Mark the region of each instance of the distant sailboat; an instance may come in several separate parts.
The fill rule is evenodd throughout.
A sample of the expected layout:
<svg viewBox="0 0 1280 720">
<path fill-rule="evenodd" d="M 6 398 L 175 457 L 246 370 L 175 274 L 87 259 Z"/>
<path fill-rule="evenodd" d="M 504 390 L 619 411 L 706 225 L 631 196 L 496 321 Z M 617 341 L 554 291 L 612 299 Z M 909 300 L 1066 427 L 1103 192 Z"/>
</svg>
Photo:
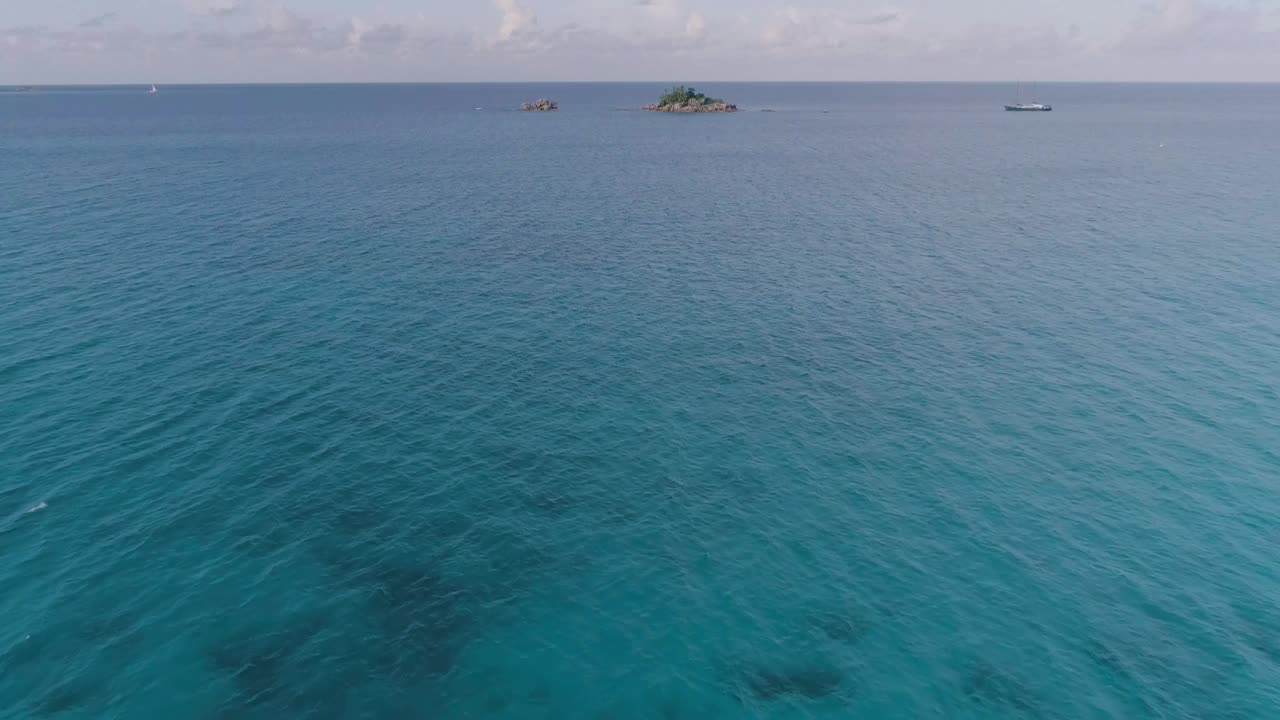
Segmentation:
<svg viewBox="0 0 1280 720">
<path fill-rule="evenodd" d="M 1013 105 L 1004 105 L 1006 111 L 1022 112 L 1047 111 L 1053 111 L 1053 106 L 1037 102 L 1023 103 L 1021 100 L 1021 84 L 1019 81 L 1017 92 L 1017 103 Z"/>
<path fill-rule="evenodd" d="M 152 84 L 148 93 L 153 95 L 158 93 L 159 92 L 157 88 L 154 84 Z"/>
</svg>

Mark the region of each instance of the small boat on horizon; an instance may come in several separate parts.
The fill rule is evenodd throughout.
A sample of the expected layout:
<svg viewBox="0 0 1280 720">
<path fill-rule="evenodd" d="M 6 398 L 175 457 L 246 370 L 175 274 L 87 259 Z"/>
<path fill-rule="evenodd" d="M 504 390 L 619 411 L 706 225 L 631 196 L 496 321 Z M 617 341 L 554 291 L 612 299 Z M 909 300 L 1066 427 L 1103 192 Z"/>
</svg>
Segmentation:
<svg viewBox="0 0 1280 720">
<path fill-rule="evenodd" d="M 152 84 L 148 92 L 148 94 L 158 94 L 158 88 L 153 84 Z"/>
<path fill-rule="evenodd" d="M 1019 81 L 1017 92 L 1017 102 L 1012 105 L 1004 105 L 1005 111 L 1020 112 L 1045 112 L 1054 110 L 1052 105 L 1036 102 L 1031 102 L 1025 103 L 1021 101 L 1021 84 Z"/>
<path fill-rule="evenodd" d="M 1040 103 L 1019 103 L 1017 104 L 1004 106 L 1006 111 L 1024 112 L 1029 111 L 1052 111 L 1052 106 Z"/>
<path fill-rule="evenodd" d="M 25 85 L 20 85 L 15 88 L 15 92 L 31 92 L 35 90 L 35 86 Z"/>
</svg>

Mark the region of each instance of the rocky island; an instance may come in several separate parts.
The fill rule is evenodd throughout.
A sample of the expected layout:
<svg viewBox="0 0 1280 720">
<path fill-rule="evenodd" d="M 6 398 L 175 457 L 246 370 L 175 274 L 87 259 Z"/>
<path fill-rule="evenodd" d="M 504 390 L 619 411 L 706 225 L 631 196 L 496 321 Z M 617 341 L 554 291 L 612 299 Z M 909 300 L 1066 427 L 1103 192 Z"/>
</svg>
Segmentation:
<svg viewBox="0 0 1280 720">
<path fill-rule="evenodd" d="M 646 106 L 642 109 L 649 111 L 677 113 L 692 113 L 737 112 L 737 106 L 716 98 L 712 98 L 696 91 L 693 87 L 678 86 L 666 92 L 657 103 Z"/>
<path fill-rule="evenodd" d="M 531 112 L 549 112 L 558 110 L 558 103 L 544 98 L 540 98 L 532 103 L 524 103 L 520 106 L 522 111 Z"/>
</svg>

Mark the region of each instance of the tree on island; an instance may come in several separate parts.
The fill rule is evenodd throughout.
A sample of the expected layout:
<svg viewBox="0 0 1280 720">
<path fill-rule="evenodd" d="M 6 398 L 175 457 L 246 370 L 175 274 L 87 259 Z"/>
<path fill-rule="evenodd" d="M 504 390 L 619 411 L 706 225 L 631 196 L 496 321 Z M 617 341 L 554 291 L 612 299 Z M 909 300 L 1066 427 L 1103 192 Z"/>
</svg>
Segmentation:
<svg viewBox="0 0 1280 720">
<path fill-rule="evenodd" d="M 703 104 L 708 104 L 723 103 L 723 100 L 716 98 L 711 98 L 702 93 L 697 92 L 695 88 L 681 85 L 672 88 L 663 94 L 658 103 L 660 105 L 667 105 L 686 104 L 694 101 L 698 101 Z"/>
<path fill-rule="evenodd" d="M 662 95 L 657 103 L 644 107 L 645 110 L 664 112 L 689 113 L 722 112 L 733 112 L 737 110 L 736 106 L 717 98 L 712 98 L 702 93 L 697 92 L 695 88 L 681 85 L 671 88 Z"/>
</svg>

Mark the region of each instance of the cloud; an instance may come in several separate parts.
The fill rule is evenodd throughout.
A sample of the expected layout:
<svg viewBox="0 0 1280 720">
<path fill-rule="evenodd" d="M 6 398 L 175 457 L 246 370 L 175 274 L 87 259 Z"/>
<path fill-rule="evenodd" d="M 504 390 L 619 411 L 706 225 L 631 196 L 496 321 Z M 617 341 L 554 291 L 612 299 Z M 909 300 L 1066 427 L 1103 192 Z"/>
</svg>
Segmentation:
<svg viewBox="0 0 1280 720">
<path fill-rule="evenodd" d="M 1219 52 L 1261 48 L 1275 51 L 1280 48 L 1280 32 L 1268 29 L 1262 9 L 1257 2 L 1242 6 L 1208 3 L 1201 0 L 1166 0 L 1160 4 L 1146 7 L 1114 46 L 1118 50 L 1148 53 L 1179 53 L 1191 51 Z"/>
<path fill-rule="evenodd" d="M 836 13 L 812 13 L 790 5 L 765 28 L 760 41 L 765 47 L 775 49 L 835 50 L 882 45 L 889 41 L 905 38 L 911 21 L 910 15 L 905 11 L 887 10 L 868 16 L 853 16 Z"/>
<path fill-rule="evenodd" d="M 249 13 L 249 0 L 186 0 L 186 6 L 191 13 L 198 15 L 216 18 L 227 18 L 238 15 Z"/>
<path fill-rule="evenodd" d="M 159 34 L 148 34 L 133 28 L 114 28 L 104 21 L 103 26 L 89 26 L 79 25 L 73 30 L 61 30 L 40 26 L 28 26 L 0 30 L 0 51 L 19 53 L 47 53 L 70 57 L 128 49 L 133 50 L 144 49 L 166 40 L 171 35 Z"/>
<path fill-rule="evenodd" d="M 693 11 L 686 20 L 685 29 L 685 35 L 693 39 L 702 39 L 706 34 L 706 22 L 703 16 Z"/>
<path fill-rule="evenodd" d="M 29 49 L 35 45 L 37 41 L 49 32 L 47 28 L 43 26 L 26 25 L 0 30 L 0 49 L 23 50 Z"/>
<path fill-rule="evenodd" d="M 1079 27 L 1073 24 L 1063 31 L 1051 26 L 1017 26 L 988 23 L 944 29 L 928 25 L 923 18 L 905 9 L 889 8 L 867 15 L 854 15 L 835 13 L 811 13 L 792 6 L 777 15 L 774 22 L 766 26 L 759 44 L 778 56 L 838 57 L 868 59 L 887 59 L 917 67 L 935 66 L 935 77 L 954 77 L 949 74 L 958 69 L 977 73 L 984 67 L 1005 67 L 1010 63 L 1022 63 L 1031 57 L 1040 62 L 1091 51 Z"/>
<path fill-rule="evenodd" d="M 470 41 L 435 33 L 421 16 L 409 23 L 374 23 L 357 16 L 327 25 L 284 4 L 270 5 L 249 27 L 201 26 L 186 33 L 193 42 L 208 48 L 224 51 L 233 51 L 243 57 L 284 52 L 289 55 L 303 57 L 346 56 L 369 59 L 378 56 L 407 56 L 418 50 L 448 42 L 465 44 Z"/>
<path fill-rule="evenodd" d="M 903 13 L 899 11 L 888 11 L 856 21 L 857 24 L 868 25 L 882 25 L 894 23 L 904 19 Z"/>
<path fill-rule="evenodd" d="M 478 49 L 503 52 L 569 55 L 604 54 L 624 48 L 627 44 L 619 38 L 605 31 L 584 26 L 577 23 L 569 23 L 548 29 L 543 27 L 534 13 L 515 0 L 494 0 L 494 4 L 502 15 L 496 35 L 489 42 L 474 42 Z"/>
<path fill-rule="evenodd" d="M 536 15 L 515 0 L 494 0 L 494 4 L 502 14 L 501 21 L 497 36 L 498 42 L 504 44 L 537 40 L 541 34 Z"/>
<path fill-rule="evenodd" d="M 936 39 L 935 52 L 941 56 L 967 56 L 973 59 L 996 59 L 1013 64 L 1019 64 L 1033 57 L 1038 61 L 1070 55 L 1082 55 L 1090 51 L 1078 26 L 1072 25 L 1063 32 L 1051 26 L 1037 27 L 1016 27 L 994 24 L 980 24 L 951 35 Z"/>
<path fill-rule="evenodd" d="M 679 0 L 636 0 L 635 5 L 646 9 L 652 16 L 663 19 L 671 19 L 683 14 Z"/>
<path fill-rule="evenodd" d="M 344 26 L 345 45 L 344 50 L 349 54 L 363 56 L 384 52 L 401 53 L 406 51 L 412 39 L 412 33 L 407 26 L 398 24 L 370 24 L 357 17 L 352 17 Z"/>
<path fill-rule="evenodd" d="M 333 49 L 342 45 L 338 37 L 326 37 L 327 33 L 312 20 L 285 5 L 277 5 L 271 9 L 259 28 L 240 37 L 244 44 L 251 46 L 264 46 L 288 50 L 299 53 L 310 53 Z"/>
<path fill-rule="evenodd" d="M 631 7 L 641 12 L 624 13 L 620 20 L 615 39 L 622 48 L 680 53 L 695 50 L 705 50 L 715 46 L 722 46 L 726 39 L 710 31 L 712 24 L 705 15 L 682 0 L 633 0 Z"/>
<path fill-rule="evenodd" d="M 954 24 L 892 4 L 859 12 L 843 11 L 829 0 L 799 0 L 773 13 L 723 5 L 704 0 L 578 0 L 572 7 L 611 7 L 592 22 L 548 24 L 534 12 L 535 0 L 492 0 L 488 28 L 470 29 L 458 24 L 438 27 L 424 14 L 402 18 L 346 17 L 322 13 L 301 0 L 182 0 L 190 13 L 183 26 L 166 31 L 142 30 L 109 13 L 64 27 L 0 28 L 0 67 L 30 67 L 64 80 L 125 80 L 169 71 L 174 80 L 303 79 L 650 79 L 670 75 L 754 79 L 957 79 L 998 77 L 1021 65 L 1039 78 L 1176 79 L 1280 79 L 1280 28 L 1266 0 L 1157 0 L 1107 35 L 1089 35 L 1073 25 Z"/>
<path fill-rule="evenodd" d="M 112 22 L 118 18 L 118 14 L 114 12 L 107 12 L 91 18 L 79 24 L 80 28 L 101 28 Z"/>
</svg>

